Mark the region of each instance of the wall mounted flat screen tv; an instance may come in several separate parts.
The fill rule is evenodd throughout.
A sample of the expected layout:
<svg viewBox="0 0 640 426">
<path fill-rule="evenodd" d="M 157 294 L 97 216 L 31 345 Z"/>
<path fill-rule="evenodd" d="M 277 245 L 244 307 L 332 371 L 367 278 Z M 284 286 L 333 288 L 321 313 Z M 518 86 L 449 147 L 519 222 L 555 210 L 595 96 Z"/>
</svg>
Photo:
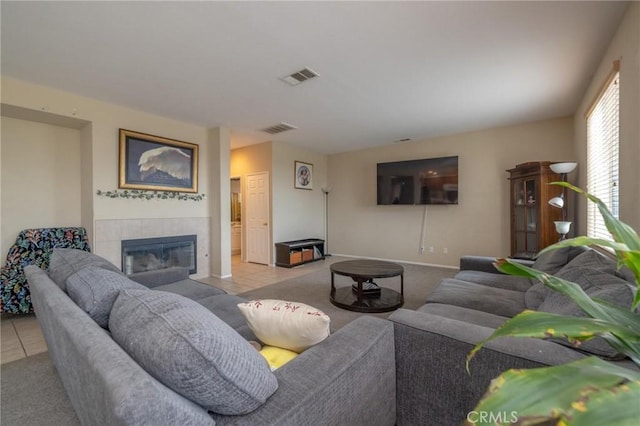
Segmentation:
<svg viewBox="0 0 640 426">
<path fill-rule="evenodd" d="M 377 205 L 430 205 L 434 204 L 443 205 L 458 204 L 458 156 L 444 157 L 381 163 L 377 163 Z"/>
</svg>

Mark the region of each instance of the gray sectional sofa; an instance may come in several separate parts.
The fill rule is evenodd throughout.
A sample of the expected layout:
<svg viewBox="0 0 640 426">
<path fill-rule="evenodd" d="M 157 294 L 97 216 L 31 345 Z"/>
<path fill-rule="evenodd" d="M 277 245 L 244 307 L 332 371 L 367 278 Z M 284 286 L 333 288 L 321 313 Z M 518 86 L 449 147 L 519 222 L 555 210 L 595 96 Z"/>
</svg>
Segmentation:
<svg viewBox="0 0 640 426">
<path fill-rule="evenodd" d="M 486 391 L 491 380 L 509 368 L 532 368 L 565 363 L 594 354 L 629 368 L 636 368 L 631 361 L 620 356 L 601 339 L 596 338 L 584 343 L 577 349 L 562 340 L 553 341 L 522 338 L 501 338 L 487 344 L 470 363 L 471 375 L 465 369 L 466 356 L 478 342 L 490 336 L 492 332 L 509 318 L 526 309 L 531 309 L 570 315 L 582 315 L 580 310 L 572 301 L 531 279 L 500 274 L 493 265 L 495 258 L 467 256 L 461 259 L 459 273 L 453 278 L 442 280 L 428 298 L 427 303 L 415 311 L 400 309 L 388 317 L 395 325 L 396 372 L 399 385 L 397 389 L 397 425 L 444 425 L 461 424 Z M 535 268 L 579 284 L 588 294 L 630 308 L 632 300 L 631 283 L 636 282 L 630 271 L 623 269 L 618 272 L 616 260 L 586 247 L 560 249 L 543 255 L 534 262 L 529 262 Z"/>
<path fill-rule="evenodd" d="M 272 373 L 264 361 L 245 339 L 256 339 L 236 307 L 243 299 L 191 280 L 179 269 L 160 275 L 146 273 L 128 278 L 107 261 L 85 251 L 55 249 L 47 272 L 33 265 L 25 269 L 36 314 L 49 349 L 50 356 L 80 421 L 87 425 L 205 425 L 209 424 L 260 425 L 393 425 L 396 419 L 396 385 L 393 323 L 373 317 L 358 318 Z M 165 351 L 169 348 L 179 355 L 167 359 Z M 208 358 L 202 355 L 207 350 L 214 349 L 215 355 Z"/>
<path fill-rule="evenodd" d="M 96 256 L 75 250 L 55 250 L 48 273 L 34 266 L 25 268 L 34 305 L 52 360 L 82 424 L 170 425 L 177 424 L 291 425 L 313 424 L 330 425 L 449 425 L 462 423 L 484 393 L 492 379 L 509 368 L 532 368 L 564 363 L 594 354 L 629 368 L 637 368 L 597 338 L 575 349 L 563 341 L 503 338 L 488 343 L 470 363 L 471 375 L 465 371 L 467 353 L 509 318 L 527 308 L 580 316 L 577 306 L 533 280 L 501 274 L 493 267 L 494 258 L 464 256 L 457 276 L 442 280 L 423 306 L 416 310 L 399 309 L 386 320 L 367 316 L 359 317 L 268 376 L 247 348 L 246 339 L 256 340 L 236 306 L 243 299 L 189 279 L 186 270 L 140 273 L 126 279 L 115 266 Z M 171 327 L 179 309 L 204 313 L 203 326 L 194 329 L 215 329 L 221 336 L 219 358 L 228 360 L 219 371 L 207 364 L 197 368 L 197 378 L 221 375 L 240 376 L 239 383 L 223 383 L 222 390 L 216 388 L 212 394 L 231 397 L 210 407 L 190 394 L 174 390 L 172 382 L 166 382 L 135 351 L 146 342 L 161 351 L 174 344 L 156 331 L 146 305 L 174 294 L 183 296 L 167 305 L 154 306 L 166 313 Z M 631 272 L 617 269 L 615 260 L 588 248 L 558 249 L 530 263 L 536 268 L 580 284 L 587 293 L 627 307 L 631 302 L 630 284 L 635 282 Z M 108 309 L 91 301 L 103 298 L 105 290 L 116 286 Z M 202 361 L 183 355 L 187 365 Z M 250 376 L 260 380 L 243 377 L 244 370 L 253 372 Z M 91 289 L 83 294 L 79 283 Z"/>
</svg>

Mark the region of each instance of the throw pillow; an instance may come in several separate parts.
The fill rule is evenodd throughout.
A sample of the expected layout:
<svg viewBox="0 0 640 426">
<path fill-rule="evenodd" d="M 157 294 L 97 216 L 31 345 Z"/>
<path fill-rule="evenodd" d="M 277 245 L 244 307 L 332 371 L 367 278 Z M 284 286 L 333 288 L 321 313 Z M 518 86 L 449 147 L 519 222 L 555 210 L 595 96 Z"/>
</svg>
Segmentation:
<svg viewBox="0 0 640 426">
<path fill-rule="evenodd" d="M 245 340 L 229 326 L 201 305 L 196 302 L 176 294 L 158 291 L 123 289 L 120 293 L 113 306 L 109 321 L 109 326 L 113 339 L 150 374 L 173 390 L 210 411 L 226 415 L 239 415 L 251 412 L 264 403 L 277 389 L 278 383 L 264 358 Z"/>
<path fill-rule="evenodd" d="M 86 251 L 73 249 L 61 248 L 55 248 L 50 258 L 50 263 L 47 272 L 49 276 L 62 290 L 66 292 L 66 286 L 67 280 L 71 275 L 80 270 L 89 266 L 93 266 L 112 271 L 122 274 L 122 272 L 112 263 L 101 257 Z"/>
<path fill-rule="evenodd" d="M 554 274 L 567 264 L 570 261 L 584 251 L 585 247 L 565 247 L 550 251 L 544 253 L 537 258 L 531 267 L 549 274 Z"/>
<path fill-rule="evenodd" d="M 525 300 L 525 306 L 529 309 L 537 310 L 543 302 L 548 294 L 548 293 L 552 291 L 541 282 L 538 282 L 532 286 L 526 291 L 524 296 Z"/>
<path fill-rule="evenodd" d="M 109 317 L 112 307 L 120 291 L 125 288 L 141 290 L 147 289 L 143 285 L 136 283 L 119 273 L 97 267 L 91 266 L 80 270 L 72 275 L 67 280 L 66 287 L 70 298 L 94 320 L 99 325 L 104 328 L 108 328 Z"/>
<path fill-rule="evenodd" d="M 633 298 L 631 288 L 627 282 L 610 273 L 597 269 L 573 267 L 555 276 L 577 283 L 590 297 L 600 299 L 624 308 L 630 308 Z M 538 310 L 562 315 L 583 317 L 587 316 L 582 309 L 569 298 L 554 291 L 549 291 L 543 302 L 538 308 Z M 618 359 L 623 357 L 602 338 L 596 337 L 580 344 L 579 349 L 585 352 L 612 359 Z M 567 346 L 574 346 L 564 339 L 552 339 L 557 342 Z"/>
<path fill-rule="evenodd" d="M 286 349 L 270 346 L 265 346 L 260 350 L 260 354 L 265 358 L 269 365 L 272 372 L 284 365 L 298 356 L 298 353 Z"/>
<path fill-rule="evenodd" d="M 239 309 L 245 317 L 250 328 L 261 341 L 268 345 L 287 349 L 299 353 L 327 338 L 330 333 L 330 318 L 320 310 L 302 303 L 267 299 L 265 300 L 255 300 L 238 304 Z"/>
<path fill-rule="evenodd" d="M 633 299 L 633 295 L 629 283 L 622 279 L 612 274 L 597 269 L 585 268 L 572 268 L 564 272 L 556 274 L 557 277 L 576 283 L 591 297 L 596 297 L 621 307 L 626 308 L 630 307 Z M 582 309 L 570 299 L 560 293 L 553 291 L 549 291 L 543 302 L 537 309 L 541 311 L 573 316 L 586 316 Z"/>
<path fill-rule="evenodd" d="M 591 249 L 574 258 L 558 271 L 553 274 L 568 280 L 574 280 L 571 276 L 580 276 L 579 272 L 574 271 L 577 269 L 579 270 L 587 268 L 593 270 L 599 270 L 608 274 L 615 275 L 617 270 L 617 261 L 611 258 L 609 258 L 595 250 Z"/>
</svg>

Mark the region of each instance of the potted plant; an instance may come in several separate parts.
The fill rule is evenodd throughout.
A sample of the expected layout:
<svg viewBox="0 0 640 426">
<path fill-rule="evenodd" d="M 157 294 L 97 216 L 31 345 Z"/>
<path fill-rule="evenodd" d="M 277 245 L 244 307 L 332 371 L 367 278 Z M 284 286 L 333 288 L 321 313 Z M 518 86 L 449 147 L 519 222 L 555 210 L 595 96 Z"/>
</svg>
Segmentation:
<svg viewBox="0 0 640 426">
<path fill-rule="evenodd" d="M 489 388 L 473 411 L 487 413 L 511 413 L 511 415 L 487 415 L 474 424 L 504 424 L 515 423 L 524 425 L 545 424 L 572 425 L 636 425 L 640 420 L 640 372 L 618 366 L 597 357 L 592 356 L 566 364 L 526 370 L 508 370 L 492 381 Z M 509 320 L 484 341 L 477 344 L 467 357 L 467 371 L 470 361 L 486 342 L 502 336 L 545 338 L 564 338 L 575 344 L 600 336 L 617 351 L 629 357 L 640 368 L 640 317 L 636 309 L 640 301 L 640 239 L 632 228 L 614 217 L 599 199 L 567 183 L 555 183 L 569 188 L 584 195 L 597 206 L 614 241 L 582 237 L 565 240 L 546 248 L 543 252 L 567 246 L 596 245 L 610 249 L 615 253 L 619 264 L 628 267 L 636 277 L 632 307 L 625 309 L 588 296 L 579 285 L 530 268 L 507 259 L 498 259 L 496 266 L 501 272 L 538 279 L 551 289 L 569 297 L 586 313 L 587 317 L 564 316 L 545 312 L 525 311 Z"/>
</svg>

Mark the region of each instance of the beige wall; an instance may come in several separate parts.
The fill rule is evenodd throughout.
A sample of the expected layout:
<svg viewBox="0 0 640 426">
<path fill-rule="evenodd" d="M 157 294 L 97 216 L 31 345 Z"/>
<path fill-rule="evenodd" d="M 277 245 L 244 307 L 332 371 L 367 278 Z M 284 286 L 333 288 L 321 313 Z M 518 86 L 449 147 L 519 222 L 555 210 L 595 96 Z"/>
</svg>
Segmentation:
<svg viewBox="0 0 640 426">
<path fill-rule="evenodd" d="M 118 129 L 123 128 L 198 144 L 200 148 L 199 192 L 209 194 L 209 168 L 202 163 L 202 158 L 208 158 L 207 129 L 186 123 L 91 99 L 6 77 L 2 77 L 2 103 L 26 109 L 45 112 L 63 117 L 74 117 L 85 120 L 91 123 L 88 129 L 83 129 L 83 143 L 90 143 L 90 149 L 83 154 L 83 159 L 91 158 L 92 169 L 90 173 L 91 184 L 83 183 L 83 197 L 91 191 L 94 220 L 101 219 L 109 219 L 183 217 L 207 217 L 209 209 L 207 202 L 188 202 L 172 200 L 146 200 L 114 199 L 97 196 L 94 191 L 116 189 L 118 185 Z"/>
<path fill-rule="evenodd" d="M 324 238 L 324 224 L 323 195 L 321 189 L 327 183 L 327 156 L 290 144 L 279 142 L 270 142 L 233 150 L 231 154 L 230 176 L 241 177 L 242 193 L 246 194 L 245 181 L 247 174 L 262 172 L 268 172 L 270 177 L 271 206 L 270 207 L 271 226 L 270 245 L 270 262 L 275 263 L 274 242 L 306 238 Z M 313 164 L 313 190 L 294 189 L 294 164 L 296 160 Z M 246 222 L 242 222 L 242 236 L 246 239 Z M 242 216 L 246 218 L 245 203 L 242 203 Z"/>
<path fill-rule="evenodd" d="M 2 154 L 1 172 L 2 178 L 1 197 L 2 201 L 1 242 L 1 251 L 3 259 L 19 232 L 27 228 L 73 226 L 81 226 L 81 208 L 80 185 L 81 180 L 80 157 L 81 139 L 79 130 L 67 128 L 6 117 L 2 117 L 0 150 Z"/>
<path fill-rule="evenodd" d="M 85 226 L 93 240 L 95 221 L 100 220 L 174 218 L 209 218 L 212 211 L 221 211 L 220 200 L 220 186 L 211 184 L 220 180 L 221 173 L 228 173 L 228 168 L 222 168 L 216 158 L 220 159 L 220 145 L 218 140 L 211 141 L 206 128 L 87 98 L 10 78 L 2 77 L 2 101 L 3 111 L 18 112 L 34 118 L 24 124 L 27 132 L 33 132 L 43 124 L 38 121 L 73 125 L 82 124 L 81 130 L 75 132 L 76 147 L 73 153 L 76 165 L 82 164 L 82 170 L 77 169 L 76 186 L 73 191 L 74 203 L 69 210 L 75 219 L 75 225 Z M 206 201 L 112 199 L 96 195 L 97 190 L 115 190 L 118 185 L 118 128 L 123 128 L 199 144 L 199 192 L 207 195 Z M 210 252 L 212 261 L 212 274 L 226 274 L 229 264 L 230 248 L 221 245 Z M 24 194 L 10 193 L 9 182 L 2 179 L 3 206 L 16 205 Z M 53 213 L 21 207 L 20 214 L 44 217 Z M 19 156 L 5 152 L 2 158 L 5 164 L 15 163 Z M 50 137 L 54 139 L 61 126 L 48 126 Z M 216 229 L 218 240 L 222 241 L 226 234 L 224 229 Z M 69 187 L 55 185 L 57 191 L 67 191 Z M 47 226 L 41 219 L 38 226 Z M 211 154 L 210 149 L 217 149 L 215 155 Z M 225 141 L 228 154 L 228 136 Z M 6 175 L 3 163 L 2 174 Z"/>
<path fill-rule="evenodd" d="M 574 117 L 575 137 L 575 156 L 581 164 L 586 164 L 586 122 L 584 116 L 586 110 L 596 95 L 611 69 L 614 60 L 620 59 L 620 166 L 620 219 L 632 226 L 635 230 L 640 230 L 640 142 L 640 3 L 632 2 L 622 22 L 610 44 Z M 584 234 L 586 230 L 586 201 L 581 196 L 578 200 L 578 233 Z M 579 170 L 579 184 L 586 188 L 586 168 L 582 166 Z"/>
<path fill-rule="evenodd" d="M 327 156 L 286 143 L 273 143 L 273 167 L 272 188 L 273 234 L 274 242 L 279 242 L 309 238 L 324 238 L 324 204 L 322 188 L 326 186 L 327 178 Z M 313 164 L 313 190 L 298 189 L 294 188 L 294 161 L 300 161 Z"/>
<path fill-rule="evenodd" d="M 572 118 L 568 117 L 539 122 L 392 145 L 329 156 L 328 163 L 329 185 L 333 186 L 329 198 L 329 245 L 331 253 L 443 265 L 457 266 L 460 256 L 465 254 L 488 255 L 510 255 L 509 189 L 506 170 L 520 163 L 531 161 L 571 161 L 573 135 Z M 428 206 L 425 212 L 425 206 L 376 206 L 376 164 L 380 162 L 459 155 L 459 204 L 450 206 Z M 420 238 L 423 220 L 425 224 L 425 241 Z M 427 249 L 420 255 L 421 243 Z M 429 247 L 434 247 L 434 253 L 429 253 Z"/>
</svg>

